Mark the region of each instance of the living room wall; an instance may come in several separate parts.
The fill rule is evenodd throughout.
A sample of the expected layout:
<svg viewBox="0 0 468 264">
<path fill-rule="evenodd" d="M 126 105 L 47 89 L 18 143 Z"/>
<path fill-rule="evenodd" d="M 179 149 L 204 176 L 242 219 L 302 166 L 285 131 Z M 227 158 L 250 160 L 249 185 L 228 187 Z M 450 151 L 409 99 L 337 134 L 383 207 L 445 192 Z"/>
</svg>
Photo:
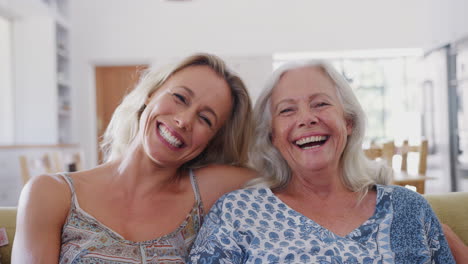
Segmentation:
<svg viewBox="0 0 468 264">
<path fill-rule="evenodd" d="M 129 2 L 124 0 L 83 0 L 71 2 L 72 54 L 72 84 L 74 91 L 74 110 L 74 140 L 84 147 L 87 167 L 96 164 L 96 143 L 95 90 L 93 66 L 100 65 L 139 64 L 143 63 L 158 64 L 198 51 L 212 52 L 226 58 L 240 70 L 246 69 L 253 94 L 271 70 L 272 54 L 280 52 L 329 51 L 398 48 L 421 48 L 427 50 L 444 44 L 468 32 L 461 22 L 467 22 L 461 10 L 467 10 L 462 0 L 373 1 L 369 0 L 345 1 L 319 1 L 239 0 L 235 1 L 221 0 L 163 1 L 141 0 Z"/>
</svg>

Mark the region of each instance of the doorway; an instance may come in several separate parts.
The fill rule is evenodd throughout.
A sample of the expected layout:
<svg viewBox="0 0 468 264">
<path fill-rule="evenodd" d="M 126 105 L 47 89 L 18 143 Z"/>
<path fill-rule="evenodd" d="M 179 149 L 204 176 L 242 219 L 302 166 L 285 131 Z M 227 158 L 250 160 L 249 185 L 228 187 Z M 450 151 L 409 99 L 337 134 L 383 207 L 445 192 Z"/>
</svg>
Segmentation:
<svg viewBox="0 0 468 264">
<path fill-rule="evenodd" d="M 114 111 L 121 102 L 124 96 L 130 92 L 134 88 L 143 72 L 148 68 L 148 65 L 128 65 L 124 66 L 95 66 L 96 94 L 97 133 L 97 142 L 100 143 L 103 135 L 112 117 Z M 103 156 L 101 150 L 98 148 L 98 162 L 99 164 L 103 163 Z"/>
</svg>

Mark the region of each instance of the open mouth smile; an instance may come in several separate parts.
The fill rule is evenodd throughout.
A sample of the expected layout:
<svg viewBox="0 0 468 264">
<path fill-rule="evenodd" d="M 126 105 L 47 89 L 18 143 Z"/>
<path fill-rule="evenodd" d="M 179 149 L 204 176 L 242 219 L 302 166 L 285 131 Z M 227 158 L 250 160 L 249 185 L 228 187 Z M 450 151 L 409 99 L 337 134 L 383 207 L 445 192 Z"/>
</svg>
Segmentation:
<svg viewBox="0 0 468 264">
<path fill-rule="evenodd" d="M 158 129 L 159 133 L 164 140 L 172 146 L 176 148 L 181 148 L 185 145 L 184 142 L 175 135 L 173 135 L 170 131 L 164 124 L 160 123 L 158 125 Z"/>
<path fill-rule="evenodd" d="M 308 137 L 302 138 L 294 142 L 295 145 L 304 150 L 320 147 L 320 146 L 324 145 L 329 138 L 329 136 L 312 136 Z"/>
</svg>

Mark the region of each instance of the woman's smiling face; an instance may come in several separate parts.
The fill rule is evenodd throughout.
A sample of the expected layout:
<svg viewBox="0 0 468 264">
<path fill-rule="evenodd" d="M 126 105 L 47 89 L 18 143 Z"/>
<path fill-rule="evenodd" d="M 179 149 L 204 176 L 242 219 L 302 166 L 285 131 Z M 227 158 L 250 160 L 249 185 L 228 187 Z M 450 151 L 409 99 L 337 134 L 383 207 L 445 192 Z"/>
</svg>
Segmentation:
<svg viewBox="0 0 468 264">
<path fill-rule="evenodd" d="M 338 98 L 334 83 L 320 67 L 304 67 L 291 70 L 283 74 L 273 91 L 270 100 L 270 109 L 272 116 L 272 141 L 274 145 L 281 153 L 293 171 L 306 169 L 308 171 L 320 170 L 328 168 L 338 168 L 340 159 L 347 142 L 347 136 L 351 134 L 352 126 L 345 118 L 341 102 Z"/>
<path fill-rule="evenodd" d="M 143 143 L 145 151 L 150 158 L 160 166 L 180 166 L 198 156 L 206 147 L 216 133 L 224 124 L 229 117 L 232 109 L 232 101 L 231 92 L 227 82 L 208 66 L 190 66 L 175 73 L 154 93 L 147 99 L 147 106 L 140 119 L 140 131 L 142 131 Z"/>
</svg>

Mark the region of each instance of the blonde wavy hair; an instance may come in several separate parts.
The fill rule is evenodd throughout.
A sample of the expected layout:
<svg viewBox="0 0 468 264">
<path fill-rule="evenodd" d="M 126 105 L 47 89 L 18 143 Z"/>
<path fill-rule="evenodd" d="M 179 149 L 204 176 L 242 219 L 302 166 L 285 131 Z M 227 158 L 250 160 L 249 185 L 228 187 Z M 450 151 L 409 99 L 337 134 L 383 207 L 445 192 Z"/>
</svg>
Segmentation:
<svg viewBox="0 0 468 264">
<path fill-rule="evenodd" d="M 184 168 L 192 168 L 201 167 L 211 164 L 227 164 L 237 166 L 246 166 L 248 159 L 248 149 L 253 132 L 252 117 L 252 107 L 248 92 L 242 80 L 226 66 L 223 60 L 212 54 L 200 53 L 191 56 L 174 65 L 168 66 L 158 71 L 150 70 L 144 74 L 135 88 L 127 95 L 116 109 L 104 134 L 101 146 L 106 162 L 121 158 L 137 135 L 139 128 L 139 122 L 140 116 L 145 106 L 145 102 L 149 96 L 161 87 L 171 76 L 188 67 L 200 65 L 208 66 L 226 81 L 231 91 L 233 106 L 230 117 L 212 139 L 204 151 L 194 159 L 183 165 Z"/>
</svg>

